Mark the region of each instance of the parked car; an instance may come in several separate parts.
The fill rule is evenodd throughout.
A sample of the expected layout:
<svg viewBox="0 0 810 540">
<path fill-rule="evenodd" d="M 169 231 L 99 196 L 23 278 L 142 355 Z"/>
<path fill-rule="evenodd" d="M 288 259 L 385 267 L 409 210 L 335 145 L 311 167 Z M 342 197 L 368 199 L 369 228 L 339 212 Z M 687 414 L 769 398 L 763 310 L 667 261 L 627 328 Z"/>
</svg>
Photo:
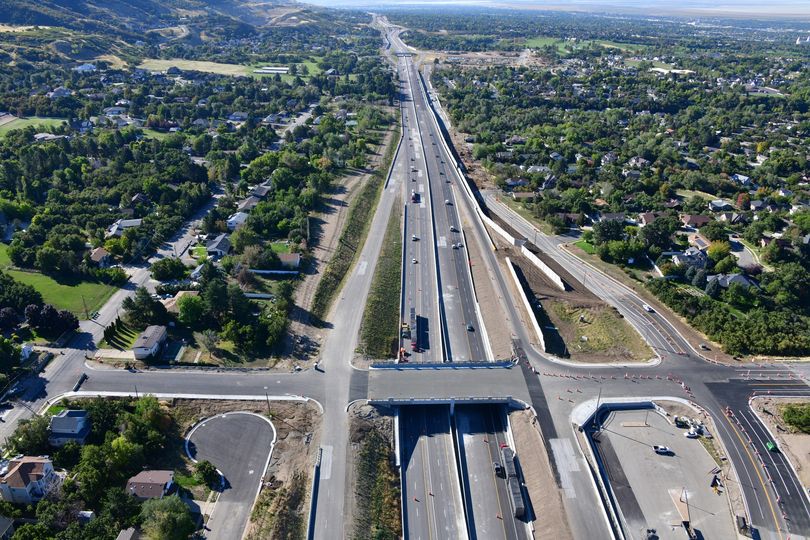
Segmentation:
<svg viewBox="0 0 810 540">
<path fill-rule="evenodd" d="M 669 447 L 661 445 L 653 445 L 654 452 L 660 455 L 674 455 L 674 453 Z"/>
<path fill-rule="evenodd" d="M 693 429 L 689 429 L 691 430 L 684 432 L 684 436 L 691 439 L 695 439 L 699 437 L 699 433 L 695 430 Z"/>
</svg>

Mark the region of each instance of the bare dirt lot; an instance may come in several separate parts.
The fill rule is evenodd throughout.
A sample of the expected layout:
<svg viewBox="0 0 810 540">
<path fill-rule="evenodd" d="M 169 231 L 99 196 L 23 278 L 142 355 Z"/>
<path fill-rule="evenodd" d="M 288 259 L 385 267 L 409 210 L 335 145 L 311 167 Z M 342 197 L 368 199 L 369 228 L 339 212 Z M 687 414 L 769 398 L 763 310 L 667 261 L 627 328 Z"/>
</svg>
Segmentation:
<svg viewBox="0 0 810 540">
<path fill-rule="evenodd" d="M 791 404 L 806 404 L 810 401 L 806 398 L 759 398 L 752 401 L 752 407 L 759 418 L 768 428 L 775 437 L 778 447 L 788 458 L 795 468 L 801 483 L 807 489 L 810 485 L 810 435 L 794 431 L 784 420 L 782 414 L 785 406 Z"/>
</svg>

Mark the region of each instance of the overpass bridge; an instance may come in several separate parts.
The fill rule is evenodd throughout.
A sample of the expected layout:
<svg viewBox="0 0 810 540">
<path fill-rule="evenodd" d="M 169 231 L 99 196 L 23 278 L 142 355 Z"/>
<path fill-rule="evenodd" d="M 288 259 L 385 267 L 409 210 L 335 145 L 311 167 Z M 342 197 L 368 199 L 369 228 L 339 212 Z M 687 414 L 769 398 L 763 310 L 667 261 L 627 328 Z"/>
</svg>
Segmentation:
<svg viewBox="0 0 810 540">
<path fill-rule="evenodd" d="M 452 408 L 457 404 L 505 404 L 518 408 L 525 408 L 531 404 L 529 391 L 520 368 L 509 362 L 467 362 L 463 363 L 423 364 L 385 364 L 374 366 L 368 372 L 367 397 L 369 404 L 394 406 L 403 405 L 434 405 L 449 404 Z"/>
</svg>

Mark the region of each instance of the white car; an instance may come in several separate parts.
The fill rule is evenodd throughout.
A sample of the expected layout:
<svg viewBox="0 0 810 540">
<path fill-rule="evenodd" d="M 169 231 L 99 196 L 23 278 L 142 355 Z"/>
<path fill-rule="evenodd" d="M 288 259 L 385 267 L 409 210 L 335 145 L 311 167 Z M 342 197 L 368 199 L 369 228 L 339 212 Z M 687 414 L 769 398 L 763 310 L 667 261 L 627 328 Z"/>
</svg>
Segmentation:
<svg viewBox="0 0 810 540">
<path fill-rule="evenodd" d="M 416 234 L 412 235 L 412 241 L 417 241 L 420 239 L 415 235 Z"/>
<path fill-rule="evenodd" d="M 653 313 L 654 311 L 652 307 L 647 304 L 643 304 L 643 306 L 642 306 L 644 310 L 650 313 Z"/>
<path fill-rule="evenodd" d="M 451 201 L 448 199 L 446 200 L 445 201 L 445 205 L 452 205 Z"/>
<path fill-rule="evenodd" d="M 674 455 L 674 453 L 669 447 L 661 445 L 654 445 L 653 448 L 656 453 L 662 455 Z"/>
<path fill-rule="evenodd" d="M 417 259 L 416 258 L 412 258 L 412 263 L 415 264 L 417 263 Z"/>
<path fill-rule="evenodd" d="M 697 431 L 693 429 L 690 429 L 690 430 L 684 433 L 684 436 L 690 439 L 695 439 L 699 437 L 699 435 Z"/>
</svg>

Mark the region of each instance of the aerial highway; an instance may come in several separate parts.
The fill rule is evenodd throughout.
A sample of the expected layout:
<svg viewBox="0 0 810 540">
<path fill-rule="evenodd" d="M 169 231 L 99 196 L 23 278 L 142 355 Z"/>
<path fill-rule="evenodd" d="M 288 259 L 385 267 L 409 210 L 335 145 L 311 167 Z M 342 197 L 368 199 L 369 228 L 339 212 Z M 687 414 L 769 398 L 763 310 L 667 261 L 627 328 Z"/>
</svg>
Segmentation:
<svg viewBox="0 0 810 540">
<path fill-rule="evenodd" d="M 467 539 L 467 531 L 452 433 L 449 406 L 411 406 L 400 421 L 402 466 L 403 504 L 406 499 L 410 502 L 404 507 L 404 528 L 407 539 Z"/>
</svg>

